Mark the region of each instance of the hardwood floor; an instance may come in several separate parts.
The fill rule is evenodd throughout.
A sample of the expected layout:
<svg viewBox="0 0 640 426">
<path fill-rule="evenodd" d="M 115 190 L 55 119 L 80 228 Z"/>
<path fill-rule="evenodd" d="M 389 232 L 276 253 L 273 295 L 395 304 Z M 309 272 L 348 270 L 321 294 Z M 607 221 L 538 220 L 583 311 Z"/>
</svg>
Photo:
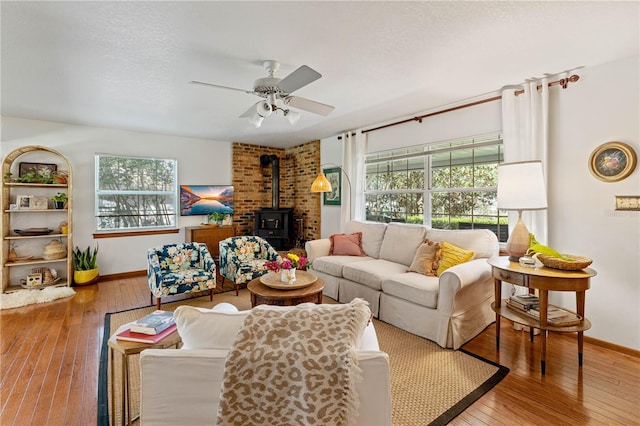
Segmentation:
<svg viewBox="0 0 640 426">
<path fill-rule="evenodd" d="M 149 294 L 145 276 L 104 282 L 84 287 L 74 287 L 77 293 L 74 297 L 45 304 L 0 311 L 0 422 L 1 426 L 18 425 L 94 425 L 97 418 L 98 368 L 105 313 L 149 305 Z M 584 346 L 584 367 L 577 367 L 577 346 L 575 338 L 568 335 L 550 333 L 547 345 L 547 375 L 540 376 L 538 338 L 531 345 L 528 333 L 517 331 L 505 320 L 501 332 L 501 345 L 499 353 L 495 347 L 495 325 L 491 326 L 464 347 L 468 351 L 502 364 L 511 370 L 507 377 L 453 421 L 452 425 L 589 425 L 613 424 L 628 425 L 640 424 L 640 358 L 588 343 Z M 225 289 L 231 289 L 227 281 Z"/>
</svg>

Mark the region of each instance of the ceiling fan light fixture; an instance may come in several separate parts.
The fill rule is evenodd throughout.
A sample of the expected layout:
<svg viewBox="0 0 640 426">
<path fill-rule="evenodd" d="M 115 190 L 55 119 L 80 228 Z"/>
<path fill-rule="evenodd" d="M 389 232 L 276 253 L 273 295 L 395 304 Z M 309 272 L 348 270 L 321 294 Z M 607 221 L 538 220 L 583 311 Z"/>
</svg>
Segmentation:
<svg viewBox="0 0 640 426">
<path fill-rule="evenodd" d="M 284 115 L 287 119 L 291 125 L 295 125 L 299 120 L 301 116 L 301 114 L 295 111 L 289 110 L 284 110 Z"/>
<path fill-rule="evenodd" d="M 262 124 L 262 120 L 278 110 L 282 110 L 288 121 L 293 125 L 299 121 L 301 114 L 296 111 L 291 111 L 278 106 L 278 101 L 282 102 L 285 106 L 290 105 L 298 110 L 306 111 L 323 116 L 328 115 L 335 107 L 298 96 L 291 96 L 291 93 L 321 78 L 321 74 L 306 65 L 301 66 L 282 79 L 273 76 L 279 68 L 279 62 L 274 60 L 263 61 L 263 65 L 268 73 L 267 77 L 260 78 L 254 81 L 253 90 L 248 90 L 193 80 L 191 83 L 208 86 L 215 88 L 237 91 L 258 96 L 265 99 L 251 106 L 239 118 L 246 118 L 257 128 Z"/>
<path fill-rule="evenodd" d="M 249 121 L 255 128 L 259 128 L 261 125 L 264 119 L 264 117 L 260 116 L 256 111 L 256 113 L 249 117 L 248 116 Z"/>
<path fill-rule="evenodd" d="M 272 110 L 271 105 L 265 101 L 259 101 L 244 114 L 240 117 L 246 117 L 252 125 L 256 128 L 260 127 L 265 117 L 271 116 Z"/>
<path fill-rule="evenodd" d="M 267 117 L 272 114 L 272 110 L 271 106 L 267 101 L 263 101 L 258 103 L 256 106 L 257 114 L 262 117 Z"/>
</svg>

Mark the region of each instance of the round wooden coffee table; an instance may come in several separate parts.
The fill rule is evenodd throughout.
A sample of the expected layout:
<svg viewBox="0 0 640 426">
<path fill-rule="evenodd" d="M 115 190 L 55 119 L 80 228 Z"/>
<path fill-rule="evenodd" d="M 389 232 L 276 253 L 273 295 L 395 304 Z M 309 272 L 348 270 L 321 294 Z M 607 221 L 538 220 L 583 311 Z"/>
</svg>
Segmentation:
<svg viewBox="0 0 640 426">
<path fill-rule="evenodd" d="M 251 295 L 251 306 L 254 307 L 261 304 L 284 306 L 292 306 L 307 302 L 317 303 L 318 304 L 322 303 L 322 294 L 325 284 L 323 280 L 319 278 L 309 286 L 297 289 L 287 290 L 274 289 L 267 286 L 262 283 L 259 277 L 249 282 L 247 287 Z"/>
</svg>

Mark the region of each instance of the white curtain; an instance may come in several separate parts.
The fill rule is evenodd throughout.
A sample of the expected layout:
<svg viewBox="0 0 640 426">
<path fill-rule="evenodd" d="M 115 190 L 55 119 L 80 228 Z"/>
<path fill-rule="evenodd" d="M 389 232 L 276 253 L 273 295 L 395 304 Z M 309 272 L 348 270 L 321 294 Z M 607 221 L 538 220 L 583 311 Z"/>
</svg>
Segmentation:
<svg viewBox="0 0 640 426">
<path fill-rule="evenodd" d="M 356 131 L 350 131 L 343 134 L 343 143 L 342 166 L 344 172 L 341 199 L 341 232 L 345 232 L 346 224 L 349 220 L 364 220 L 365 216 L 365 201 L 364 197 L 365 175 L 366 135 L 358 130 Z"/>
<path fill-rule="evenodd" d="M 504 157 L 505 163 L 533 160 L 541 160 L 548 194 L 548 178 L 547 169 L 549 102 L 548 78 L 543 78 L 539 80 L 529 80 L 522 85 L 505 87 L 502 93 L 502 111 L 504 142 Z M 548 244 L 547 223 L 547 209 L 537 211 L 523 211 L 522 219 L 529 231 L 535 235 L 537 240 L 543 244 Z M 517 219 L 517 213 L 511 212 L 509 216 L 510 227 L 515 226 Z M 519 90 L 525 91 L 517 97 L 514 93 Z"/>
</svg>

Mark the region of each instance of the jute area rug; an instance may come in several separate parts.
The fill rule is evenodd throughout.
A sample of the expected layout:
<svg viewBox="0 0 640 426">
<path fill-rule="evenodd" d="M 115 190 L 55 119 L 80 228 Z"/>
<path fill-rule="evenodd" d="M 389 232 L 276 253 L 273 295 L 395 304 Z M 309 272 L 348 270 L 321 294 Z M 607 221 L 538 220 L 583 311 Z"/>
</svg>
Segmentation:
<svg viewBox="0 0 640 426">
<path fill-rule="evenodd" d="M 389 354 L 391 370 L 392 414 L 393 425 L 401 426 L 418 425 L 445 425 L 504 378 L 509 370 L 501 366 L 462 350 L 455 351 L 444 349 L 432 342 L 375 319 L 374 322 L 381 350 Z M 105 314 L 105 326 L 99 372 L 98 409 L 98 425 L 108 425 L 110 416 L 115 416 L 116 424 L 121 424 L 120 400 L 122 396 L 117 378 L 115 393 L 111 390 L 107 372 L 108 354 L 106 342 L 111 334 L 121 325 L 135 320 L 153 311 L 156 307 L 147 307 L 128 311 Z M 216 294 L 212 303 L 207 296 L 162 305 L 162 310 L 172 310 L 183 304 L 209 308 L 221 302 L 232 303 L 241 310 L 250 308 L 249 292 L 244 288 L 237 297 L 234 292 Z M 139 374 L 138 355 L 133 355 L 130 361 L 132 394 L 131 405 L 134 416 L 139 415 Z M 115 413 L 109 413 L 110 407 L 109 401 L 113 396 L 117 399 Z M 121 366 L 119 356 L 115 356 L 115 372 L 118 379 Z M 337 303 L 325 296 L 324 303 Z"/>
</svg>

